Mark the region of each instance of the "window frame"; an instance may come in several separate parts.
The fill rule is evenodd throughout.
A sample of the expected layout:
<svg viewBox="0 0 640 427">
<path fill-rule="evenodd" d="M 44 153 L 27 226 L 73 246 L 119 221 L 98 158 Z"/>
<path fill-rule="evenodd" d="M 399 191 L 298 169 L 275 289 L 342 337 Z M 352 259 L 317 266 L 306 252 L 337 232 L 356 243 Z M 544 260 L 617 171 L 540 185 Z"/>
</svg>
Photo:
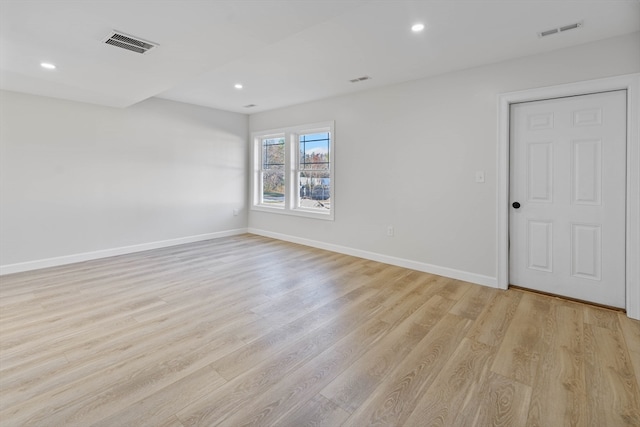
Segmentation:
<svg viewBox="0 0 640 427">
<path fill-rule="evenodd" d="M 252 132 L 251 137 L 252 172 L 251 187 L 251 199 L 250 210 L 266 212 L 327 220 L 334 220 L 335 216 L 334 190 L 335 186 L 335 134 L 333 121 L 330 121 L 269 130 Z M 322 133 L 329 132 L 329 174 L 330 208 L 326 212 L 313 208 L 300 207 L 300 163 L 299 136 L 305 134 Z M 270 206 L 263 202 L 263 154 L 262 141 L 269 138 L 284 137 L 285 145 L 285 193 L 283 206 Z"/>
</svg>

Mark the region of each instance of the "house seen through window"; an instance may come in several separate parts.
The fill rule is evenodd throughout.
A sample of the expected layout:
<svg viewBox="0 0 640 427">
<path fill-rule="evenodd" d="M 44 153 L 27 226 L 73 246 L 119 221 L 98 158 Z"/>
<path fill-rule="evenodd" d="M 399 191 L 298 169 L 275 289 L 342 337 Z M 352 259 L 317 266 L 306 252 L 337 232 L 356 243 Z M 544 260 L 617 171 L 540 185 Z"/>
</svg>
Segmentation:
<svg viewBox="0 0 640 427">
<path fill-rule="evenodd" d="M 312 208 L 330 209 L 331 200 L 330 151 L 330 132 L 310 134 L 303 134 L 299 136 L 299 163 L 298 174 L 299 192 L 298 207 Z"/>
</svg>

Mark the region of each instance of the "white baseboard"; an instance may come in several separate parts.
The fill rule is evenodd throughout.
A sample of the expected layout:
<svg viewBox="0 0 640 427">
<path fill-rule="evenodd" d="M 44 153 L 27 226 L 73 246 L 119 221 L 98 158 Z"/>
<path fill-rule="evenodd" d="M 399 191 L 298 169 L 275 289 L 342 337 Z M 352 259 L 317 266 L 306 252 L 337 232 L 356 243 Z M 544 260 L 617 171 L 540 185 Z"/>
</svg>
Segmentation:
<svg viewBox="0 0 640 427">
<path fill-rule="evenodd" d="M 317 248 L 379 262 L 424 272 L 438 275 L 489 287 L 498 288 L 497 278 L 464 271 L 420 262 L 362 250 L 298 237 L 254 228 L 248 228 L 249 233 Z"/>
<path fill-rule="evenodd" d="M 248 228 L 242 228 L 223 231 L 152 242 L 122 247 L 101 250 L 50 258 L 5 265 L 0 266 L 0 276 L 15 273 L 63 265 L 126 254 L 161 248 L 201 241 L 248 233 Z"/>
<path fill-rule="evenodd" d="M 16 273 L 92 260 L 178 245 L 247 233 L 254 234 L 344 254 L 429 273 L 490 287 L 498 287 L 496 278 L 445 267 L 438 266 L 391 256 L 299 237 L 257 229 L 251 228 L 242 228 L 160 241 L 83 253 L 0 266 L 0 275 Z"/>
</svg>

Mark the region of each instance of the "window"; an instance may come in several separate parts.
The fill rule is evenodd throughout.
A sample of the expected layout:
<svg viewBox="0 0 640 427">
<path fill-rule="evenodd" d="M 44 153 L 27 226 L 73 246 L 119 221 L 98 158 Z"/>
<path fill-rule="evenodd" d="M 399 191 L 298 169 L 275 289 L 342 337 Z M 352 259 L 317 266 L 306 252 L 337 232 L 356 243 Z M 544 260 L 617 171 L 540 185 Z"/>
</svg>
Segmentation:
<svg viewBox="0 0 640 427">
<path fill-rule="evenodd" d="M 285 195 L 285 141 L 284 137 L 273 137 L 261 139 L 262 151 L 262 203 L 272 206 L 276 206 L 283 207 Z"/>
<path fill-rule="evenodd" d="M 275 131 L 253 133 L 254 178 L 253 183 L 253 209 L 258 210 L 326 219 L 333 219 L 333 163 L 334 141 L 333 122 L 275 130 Z"/>
<path fill-rule="evenodd" d="M 330 132 L 320 132 L 322 133 L 305 134 L 305 133 L 298 135 L 299 148 L 298 159 L 298 170 L 297 175 L 299 194 L 297 206 L 300 208 L 327 210 L 331 210 L 331 189 Z"/>
</svg>

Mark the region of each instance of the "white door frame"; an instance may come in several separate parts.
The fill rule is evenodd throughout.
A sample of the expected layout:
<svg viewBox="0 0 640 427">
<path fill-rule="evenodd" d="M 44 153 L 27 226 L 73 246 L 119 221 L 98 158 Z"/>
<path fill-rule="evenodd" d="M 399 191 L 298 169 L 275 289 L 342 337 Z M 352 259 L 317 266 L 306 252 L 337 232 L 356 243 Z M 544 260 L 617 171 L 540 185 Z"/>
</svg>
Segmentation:
<svg viewBox="0 0 640 427">
<path fill-rule="evenodd" d="M 616 90 L 627 90 L 627 195 L 626 218 L 626 308 L 628 317 L 640 320 L 640 73 L 568 84 L 500 94 L 498 98 L 497 221 L 497 267 L 497 288 L 507 289 L 509 282 L 509 141 L 510 104 L 514 103 L 540 100 Z"/>
</svg>

